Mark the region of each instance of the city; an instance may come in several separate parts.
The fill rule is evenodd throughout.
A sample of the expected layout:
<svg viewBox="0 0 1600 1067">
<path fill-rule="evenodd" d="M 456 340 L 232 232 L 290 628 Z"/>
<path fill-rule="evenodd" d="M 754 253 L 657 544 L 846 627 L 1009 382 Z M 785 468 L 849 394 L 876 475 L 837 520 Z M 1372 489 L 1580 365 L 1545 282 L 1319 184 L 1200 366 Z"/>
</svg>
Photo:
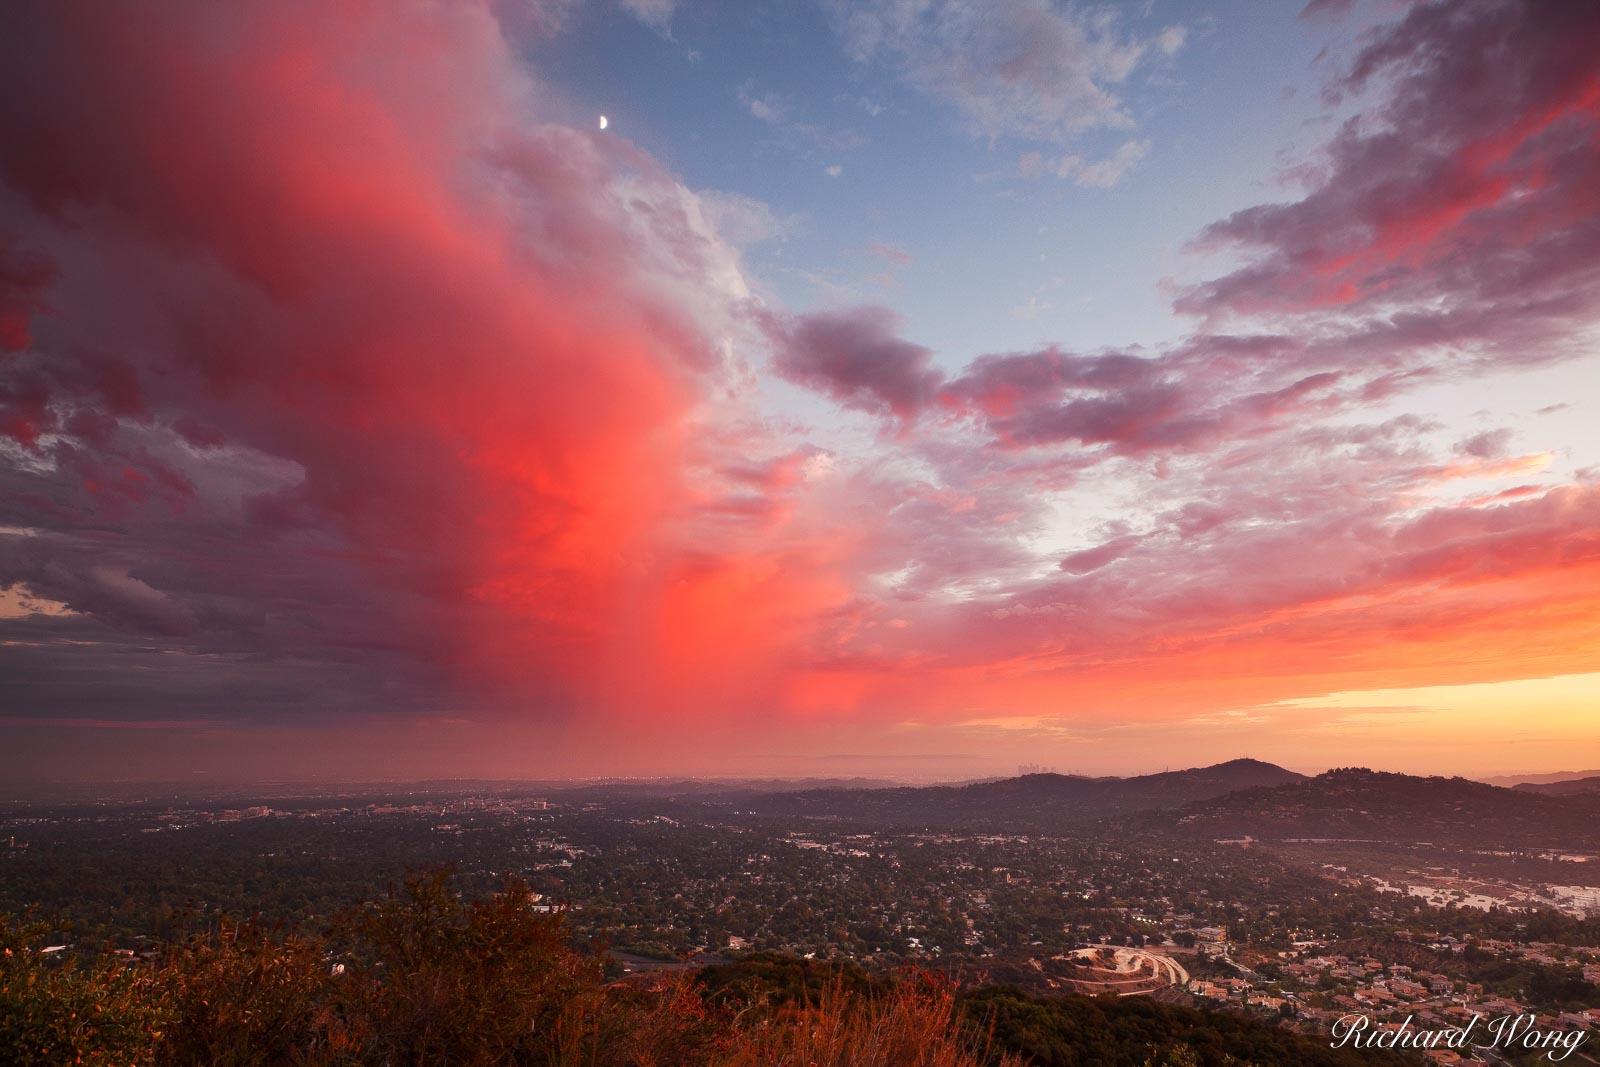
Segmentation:
<svg viewBox="0 0 1600 1067">
<path fill-rule="evenodd" d="M 1398 832 L 1378 840 L 1196 838 L 1194 825 L 1223 817 L 1241 794 L 1266 816 L 1260 793 L 1228 793 L 1178 806 L 1082 820 L 1047 832 L 1004 832 L 1005 812 L 922 801 L 928 826 L 887 828 L 832 810 L 796 819 L 792 804 L 855 800 L 854 787 L 672 781 L 463 785 L 296 793 L 279 786 L 274 796 L 7 806 L 1 903 L 14 914 L 31 902 L 62 931 L 47 953 L 113 952 L 151 957 L 227 914 L 311 930 L 411 873 L 448 868 L 463 892 L 488 892 L 508 876 L 527 884 L 535 910 L 564 915 L 576 942 L 597 947 L 617 978 L 781 958 L 857 966 L 881 975 L 909 967 L 943 975 L 964 988 L 1011 986 L 1032 994 L 1140 997 L 1238 1012 L 1308 1036 L 1329 1035 L 1343 1018 L 1361 1014 L 1379 1025 L 1458 1030 L 1472 1021 L 1535 1014 L 1546 1031 L 1591 1031 L 1600 1021 L 1600 794 L 1577 794 L 1551 802 L 1571 806 L 1574 830 L 1559 831 L 1540 805 L 1543 841 L 1488 847 L 1417 842 Z M 1455 808 L 1460 790 L 1483 791 L 1512 811 L 1528 794 L 1457 780 L 1372 776 L 1390 787 L 1360 794 L 1369 819 L 1391 803 L 1410 825 L 1426 825 L 1429 805 Z M 1286 812 L 1298 791 L 1367 771 L 1346 771 L 1278 786 Z M 1469 1049 L 1429 1051 L 1436 1062 L 1501 1063 Z M 1001 781 L 1076 790 L 1085 783 L 1049 774 Z M 1229 766 L 1191 772 L 1214 789 L 1226 789 Z M 1232 772 L 1260 776 L 1259 766 L 1241 760 Z"/>
<path fill-rule="evenodd" d="M 1600 332 L 1600 0 L 26 0 L 0 4 L 0 1067 L 1537 1067 L 1600 1064 Z"/>
</svg>

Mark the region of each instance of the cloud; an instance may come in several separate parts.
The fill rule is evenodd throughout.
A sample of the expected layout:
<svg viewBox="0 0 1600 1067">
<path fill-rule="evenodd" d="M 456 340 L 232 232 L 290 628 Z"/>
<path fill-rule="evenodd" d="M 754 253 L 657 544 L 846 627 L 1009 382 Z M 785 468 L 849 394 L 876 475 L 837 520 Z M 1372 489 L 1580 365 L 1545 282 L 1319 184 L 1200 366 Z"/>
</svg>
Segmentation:
<svg viewBox="0 0 1600 1067">
<path fill-rule="evenodd" d="M 620 7 L 645 24 L 663 33 L 667 33 L 670 29 L 671 20 L 678 6 L 677 0 L 619 0 Z"/>
<path fill-rule="evenodd" d="M 559 737 L 666 761 L 675 740 L 726 756 L 735 729 L 986 721 L 1176 721 L 1339 691 L 1587 670 L 1600 631 L 1600 487 L 1537 441 L 1538 423 L 1467 432 L 1405 409 L 1412 390 L 1511 368 L 1545 374 L 1595 336 L 1595 113 L 1577 48 L 1588 14 L 1564 8 L 1548 21 L 1509 2 L 1418 7 L 1373 32 L 1334 89 L 1374 100 L 1327 145 L 1327 175 L 1298 200 L 1240 211 L 1202 236 L 1240 258 L 1179 299 L 1200 325 L 1171 345 L 1084 351 L 1048 344 L 944 364 L 885 306 L 798 313 L 760 302 L 740 249 L 786 235 L 796 223 L 743 196 L 691 190 L 627 140 L 553 123 L 506 27 L 484 6 L 247 3 L 159 7 L 128 17 L 92 3 L 30 8 L 0 45 L 0 281 L 0 668 L 15 721 L 161 724 L 113 731 L 127 745 L 187 723 L 282 730 L 297 753 L 315 730 L 346 730 L 336 761 L 414 726 L 471 718 L 493 752 L 561 752 Z M 887 60 L 990 134 L 1056 140 L 1128 117 L 1112 90 L 1181 35 L 1133 41 L 1109 18 L 1018 1 L 985 27 L 960 3 L 833 11 L 854 54 Z M 764 406 L 760 349 L 775 373 L 892 432 L 804 425 Z M 1111 184 L 1111 168 L 1057 154 L 1062 179 Z M 793 121 L 787 100 L 754 96 L 776 130 Z M 885 244 L 867 250 L 893 267 L 907 256 Z"/>
<path fill-rule="evenodd" d="M 1480 432 L 1456 444 L 1456 451 L 1462 455 L 1486 461 L 1498 459 L 1506 454 L 1513 431 L 1506 428 Z"/>
<path fill-rule="evenodd" d="M 1038 673 L 1052 660 L 1062 676 L 1088 679 L 1103 672 L 1123 687 L 1133 683 L 1128 673 L 1107 671 L 1108 658 L 1173 678 L 1188 669 L 1219 681 L 1235 669 L 1259 672 L 1258 681 L 1303 670 L 1364 669 L 1416 680 L 1447 664 L 1452 649 L 1489 639 L 1511 617 L 1541 618 L 1542 637 L 1513 640 L 1493 670 L 1504 671 L 1522 655 L 1576 665 L 1575 652 L 1593 627 L 1581 619 L 1593 595 L 1572 589 L 1551 599 L 1557 586 L 1600 567 L 1600 496 L 1593 485 L 1519 494 L 1496 507 L 1438 506 L 1408 517 L 1372 476 L 1371 460 L 1349 468 L 1318 451 L 1314 463 L 1296 463 L 1273 479 L 1260 468 L 1218 473 L 1179 491 L 1186 497 L 1205 486 L 1214 514 L 1202 531 L 1180 522 L 1190 505 L 1141 536 L 1117 538 L 1066 557 L 1060 578 L 1019 588 L 1004 614 L 988 613 L 986 636 L 964 650 L 978 664 L 1029 635 Z M 1372 642 L 1373 627 L 1390 627 L 1407 648 L 1403 656 Z M 1316 473 L 1319 491 L 1291 488 L 1292 480 Z M 1313 655 L 1290 655 L 1296 642 Z"/>
<path fill-rule="evenodd" d="M 1240 246 L 1253 255 L 1243 267 L 1182 293 L 1178 308 L 1205 316 L 1205 329 L 1162 352 L 1097 359 L 1049 348 L 1030 354 L 984 356 L 943 385 L 938 395 L 945 408 L 976 418 L 1003 446 L 1030 448 L 1074 441 L 1128 454 L 1189 451 L 1266 433 L 1289 420 L 1360 409 L 1436 379 L 1449 366 L 1457 373 L 1554 362 L 1584 356 L 1600 306 L 1600 213 L 1593 189 L 1600 188 L 1600 86 L 1578 41 L 1578 25 L 1552 26 L 1527 4 L 1478 3 L 1445 7 L 1427 4 L 1372 32 L 1349 70 L 1334 77 L 1334 91 L 1347 94 L 1384 75 L 1394 86 L 1332 138 L 1327 178 L 1298 202 L 1248 208 L 1206 229 L 1201 247 Z M 1108 184 L 1144 145 L 1133 140 L 1102 165 L 1029 152 L 1021 170 Z M 1499 40 L 1521 41 L 1511 67 L 1494 67 Z M 1124 379 L 1094 383 L 1080 375 L 1114 366 Z"/>
<path fill-rule="evenodd" d="M 64 603 L 36 596 L 25 584 L 18 583 L 0 589 L 0 618 L 23 618 L 34 615 L 57 616 L 72 613 Z"/>
<path fill-rule="evenodd" d="M 1026 178 L 1036 178 L 1046 174 L 1059 178 L 1072 181 L 1080 187 L 1108 189 L 1116 186 L 1125 174 L 1149 153 L 1150 145 L 1149 141 L 1127 141 L 1109 157 L 1091 162 L 1079 155 L 1068 155 L 1047 161 L 1040 152 L 1025 153 L 1019 160 L 1019 172 Z"/>
<path fill-rule="evenodd" d="M 1111 540 L 1091 548 L 1072 553 L 1063 558 L 1060 564 L 1062 570 L 1075 574 L 1081 574 L 1099 570 L 1125 555 L 1129 549 L 1137 544 L 1137 538 L 1123 537 Z"/>
<path fill-rule="evenodd" d="M 1117 352 L 1081 356 L 1052 346 L 1035 352 L 987 355 L 975 360 L 962 374 L 949 378 L 932 366 L 932 351 L 898 337 L 896 317 L 885 308 L 862 307 L 843 311 L 796 317 L 774 330 L 781 344 L 775 365 L 782 375 L 851 407 L 908 421 L 932 407 L 972 420 L 1004 448 L 1029 448 L 1073 441 L 1126 454 L 1184 452 L 1264 434 L 1292 418 L 1352 406 L 1360 393 L 1341 388 L 1342 373 L 1325 370 L 1285 379 L 1272 363 L 1255 372 L 1218 377 L 1218 363 L 1234 358 L 1240 348 L 1226 338 L 1203 338 L 1159 357 Z"/>
<path fill-rule="evenodd" d="M 1115 90 L 1152 51 L 1172 54 L 1183 45 L 1182 27 L 1171 27 L 1150 39 L 1121 34 L 1113 15 L 1076 13 L 1044 0 L 999 0 L 991 3 L 951 0 L 914 4 L 877 0 L 869 3 L 830 3 L 830 11 L 835 29 L 851 57 L 862 62 L 881 60 L 895 67 L 911 85 L 954 106 L 976 132 L 991 139 L 1006 136 L 1061 142 L 1089 129 L 1130 127 L 1134 121 Z"/>
<path fill-rule="evenodd" d="M 0 51 L 0 134 L 19 149 L 0 162 L 0 291 L 7 352 L 0 356 L 0 524 L 39 532 L 0 538 L 0 580 L 71 611 L 4 652 L 6 677 L 29 676 L 14 706 L 72 714 L 213 699 L 239 716 L 279 714 L 286 701 L 327 712 L 386 700 L 397 715 L 431 703 L 535 707 L 554 720 L 606 704 L 597 689 L 620 654 L 646 660 L 670 630 L 692 634 L 696 577 L 759 566 L 722 545 L 722 572 L 707 568 L 698 529 L 715 511 L 692 483 L 697 456 L 689 427 L 716 425 L 719 399 L 736 390 L 750 295 L 735 242 L 776 237 L 785 225 L 752 200 L 694 194 L 625 141 L 540 121 L 539 92 L 487 6 L 184 3 L 128 17 L 68 2 L 13 20 Z M 240 678 L 270 669 L 272 686 L 255 690 Z"/>
<path fill-rule="evenodd" d="M 732 244 L 741 248 L 787 238 L 794 233 L 800 222 L 797 216 L 779 214 L 764 202 L 739 194 L 716 191 L 700 191 L 696 197 L 711 231 Z"/>
<path fill-rule="evenodd" d="M 749 85 L 742 85 L 736 92 L 737 98 L 751 116 L 763 122 L 775 124 L 783 122 L 789 108 L 789 103 L 785 98 L 772 94 L 756 94 Z"/>
<path fill-rule="evenodd" d="M 1592 470 L 1562 485 L 1549 452 L 1512 455 L 1510 430 L 1487 430 L 1454 441 L 1421 415 L 1370 416 L 1424 385 L 1583 357 L 1598 318 L 1592 175 L 1599 117 L 1578 25 L 1543 26 L 1536 6 L 1489 3 L 1419 7 L 1374 32 L 1336 90 L 1350 93 L 1383 76 L 1388 90 L 1329 142 L 1329 174 L 1298 202 L 1247 209 L 1207 230 L 1202 245 L 1242 247 L 1245 265 L 1182 295 L 1179 306 L 1203 316 L 1201 329 L 1165 349 L 1076 353 L 1059 346 L 982 356 L 930 386 L 931 354 L 901 337 L 888 315 L 874 316 L 871 349 L 906 348 L 898 388 L 872 387 L 859 372 L 797 378 L 841 402 L 898 421 L 896 464 L 922 472 L 917 480 L 882 478 L 859 493 L 890 502 L 875 530 L 869 565 L 902 628 L 877 623 L 868 598 L 851 642 L 817 667 L 851 677 L 855 702 L 954 716 L 974 703 L 1025 710 L 1057 708 L 1065 692 L 1110 714 L 1147 714 L 1140 701 L 1221 699 L 1288 693 L 1339 672 L 1403 684 L 1481 680 L 1581 669 L 1595 603 L 1586 579 L 1600 564 Z M 1515 478 L 1517 482 L 1452 500 L 1456 481 Z M 1492 65 L 1504 39 L 1523 43 L 1510 66 Z M 1498 652 L 1487 660 L 1471 652 L 1489 641 Z"/>
<path fill-rule="evenodd" d="M 13 236 L 0 231 L 0 353 L 19 351 L 28 347 L 30 340 L 29 323 L 33 315 L 44 309 L 44 295 L 54 275 L 53 265 L 41 256 L 20 246 Z"/>
<path fill-rule="evenodd" d="M 1327 20 L 1332 21 L 1344 17 L 1355 5 L 1355 0 L 1310 0 L 1300 13 L 1299 18 L 1308 21 Z"/>
<path fill-rule="evenodd" d="M 1523 364 L 1567 358 L 1584 350 L 1579 324 L 1593 320 L 1600 280 L 1600 85 L 1586 40 L 1600 30 L 1600 12 L 1592 7 L 1478 0 L 1465 4 L 1418 4 L 1397 21 L 1373 31 L 1351 66 L 1329 86 L 1333 98 L 1354 95 L 1381 81 L 1391 87 L 1378 104 L 1346 122 L 1326 148 L 1322 179 L 1299 201 L 1246 208 L 1206 229 L 1199 246 L 1237 248 L 1247 256 L 1244 266 L 1186 292 L 1179 309 L 1211 317 L 1283 314 L 1342 318 L 1348 330 L 1382 317 L 1385 345 L 1403 354 L 1406 349 L 1461 352 L 1474 359 Z"/>
<path fill-rule="evenodd" d="M 898 317 L 887 308 L 867 306 L 833 312 L 822 312 L 774 320 L 771 332 L 776 352 L 773 363 L 779 375 L 829 396 L 845 406 L 869 412 L 891 414 L 902 419 L 914 417 L 936 393 L 943 375 L 931 365 L 932 351 L 896 336 Z"/>
<path fill-rule="evenodd" d="M 29 726 L 72 729 L 115 730 L 184 730 L 207 729 L 226 725 L 225 720 L 130 720 L 96 719 L 25 716 L 2 716 L 0 720 L 0 725 L 13 726 Z"/>
<path fill-rule="evenodd" d="M 809 158 L 818 153 L 835 153 L 852 151 L 866 144 L 868 139 L 855 129 L 835 129 L 795 117 L 793 99 L 787 95 L 757 92 L 752 83 L 748 82 L 736 88 L 736 99 L 752 117 L 774 129 L 778 133 L 777 143 L 787 151 L 803 158 Z"/>
<path fill-rule="evenodd" d="M 881 241 L 873 241 L 865 248 L 868 254 L 883 259 L 891 268 L 909 266 L 914 260 L 912 254 L 899 246 Z"/>
</svg>

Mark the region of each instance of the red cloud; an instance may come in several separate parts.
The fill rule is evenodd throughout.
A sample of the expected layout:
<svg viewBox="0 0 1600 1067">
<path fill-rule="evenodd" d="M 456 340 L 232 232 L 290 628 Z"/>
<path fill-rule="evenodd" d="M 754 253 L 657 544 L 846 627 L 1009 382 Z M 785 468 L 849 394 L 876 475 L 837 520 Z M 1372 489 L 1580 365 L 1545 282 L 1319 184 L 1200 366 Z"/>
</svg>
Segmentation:
<svg viewBox="0 0 1600 1067">
<path fill-rule="evenodd" d="M 630 618 L 653 620 L 633 640 L 690 644 L 703 620 L 676 618 L 686 585 L 725 580 L 676 563 L 696 501 L 685 484 L 687 421 L 720 375 L 720 331 L 736 327 L 742 294 L 725 283 L 733 256 L 704 223 L 695 197 L 622 141 L 529 122 L 540 100 L 487 6 L 261 3 L 112 10 L 93 3 L 57 3 L 10 20 L 0 51 L 0 128 L 9 238 L 0 261 L 0 321 L 9 355 L 0 370 L 5 432 L 47 460 L 7 471 L 5 523 L 51 531 L 51 539 L 0 548 L 0 581 L 21 581 L 102 623 L 141 626 L 94 575 L 95 560 L 119 561 L 161 604 L 162 633 L 187 632 L 194 652 L 253 647 L 288 661 L 369 660 L 323 701 L 356 699 L 370 672 L 443 671 L 532 691 L 570 708 L 592 696 Z"/>
<path fill-rule="evenodd" d="M 1306 311 L 1324 308 L 1411 310 L 1448 340 L 1504 341 L 1500 326 L 1525 330 L 1546 315 L 1555 318 L 1532 352 L 1507 347 L 1507 359 L 1544 359 L 1561 336 L 1560 322 L 1566 315 L 1593 313 L 1595 263 L 1600 260 L 1600 77 L 1589 42 L 1600 32 L 1600 12 L 1593 5 L 1474 0 L 1463 4 L 1418 4 L 1399 22 L 1377 29 L 1333 93 L 1357 93 L 1382 76 L 1395 79 L 1386 105 L 1347 124 L 1328 148 L 1325 178 L 1299 202 L 1251 207 L 1209 227 L 1202 245 L 1240 244 L 1256 252 L 1253 263 L 1188 293 L 1178 306 L 1197 313 Z"/>
<path fill-rule="evenodd" d="M 1342 88 L 1396 77 L 1379 124 L 1351 125 L 1330 146 L 1330 178 L 1298 202 L 1251 209 L 1213 227 L 1207 240 L 1248 244 L 1255 260 L 1183 299 L 1197 313 L 1258 315 L 1255 333 L 1201 333 L 1161 353 L 1036 351 L 985 356 L 949 375 L 879 307 L 800 315 L 751 311 L 736 266 L 693 194 L 624 142 L 539 122 L 541 99 L 487 6 L 262 3 L 127 8 L 67 2 L 24 9 L 0 44 L 0 429 L 13 462 L 0 469 L 0 578 L 77 612 L 8 625 L 0 656 L 13 699 L 89 723 L 145 705 L 154 721 L 208 721 L 223 707 L 266 718 L 518 707 L 550 721 L 599 709 L 674 724 L 745 714 L 959 715 L 978 707 L 1043 713 L 1185 707 L 1326 691 L 1331 678 L 1400 684 L 1592 667 L 1600 511 L 1594 485 L 1521 485 L 1459 505 L 1429 496 L 1457 476 L 1535 478 L 1547 456 L 1507 459 L 1503 433 L 1477 434 L 1443 460 L 1418 415 L 1367 424 L 1355 415 L 1441 373 L 1439 350 L 1462 351 L 1461 370 L 1565 357 L 1599 314 L 1600 213 L 1590 7 L 1420 6 L 1372 38 Z M 722 343 L 743 329 L 770 339 L 777 372 L 846 406 L 894 420 L 900 433 L 869 457 L 833 456 L 745 410 Z"/>
</svg>

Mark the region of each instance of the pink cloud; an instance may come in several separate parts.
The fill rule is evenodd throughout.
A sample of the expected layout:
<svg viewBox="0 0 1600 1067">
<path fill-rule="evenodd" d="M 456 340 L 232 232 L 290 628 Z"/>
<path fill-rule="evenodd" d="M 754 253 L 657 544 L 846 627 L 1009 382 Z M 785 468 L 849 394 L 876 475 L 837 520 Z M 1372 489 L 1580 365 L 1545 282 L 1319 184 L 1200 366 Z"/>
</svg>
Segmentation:
<svg viewBox="0 0 1600 1067">
<path fill-rule="evenodd" d="M 947 372 L 886 307 L 760 312 L 704 202 L 633 145 L 544 121 L 541 94 L 488 6 L 261 3 L 116 10 L 64 2 L 20 18 L 0 48 L 0 182 L 0 430 L 15 461 L 0 469 L 0 577 L 76 614 L 0 622 L 0 660 L 14 699 L 83 724 L 204 720 L 222 705 L 270 721 L 516 709 L 551 723 L 634 721 L 663 735 L 684 724 L 956 717 L 980 705 L 1027 713 L 1136 714 L 1329 691 L 1330 681 L 1508 677 L 1579 666 L 1594 648 L 1600 500 L 1590 475 L 1556 476 L 1549 453 L 1514 454 L 1504 429 L 1444 442 L 1428 418 L 1388 411 L 1421 384 L 1572 357 L 1600 313 L 1600 189 L 1589 9 L 1424 4 L 1374 33 L 1337 90 L 1350 93 L 1392 78 L 1392 91 L 1328 145 L 1328 177 L 1296 201 L 1240 211 L 1202 239 L 1247 251 L 1246 265 L 1182 296 L 1206 327 L 1161 351 L 1040 349 L 989 354 Z M 1095 123 L 1120 121 L 1108 91 L 1149 48 L 1014 4 L 998 31 L 967 25 L 976 10 L 948 4 L 903 25 L 881 5 L 843 28 L 864 54 L 889 56 L 913 81 L 941 68 L 929 42 L 973 37 L 1011 47 L 1016 27 L 1044 26 L 1011 77 L 970 70 L 955 103 L 977 122 L 1065 137 L 1064 101 L 1096 100 Z M 723 342 L 761 336 L 785 379 L 894 427 L 863 456 L 755 410 Z M 1083 61 L 1018 121 L 984 111 L 1036 86 L 1067 51 Z M 1517 480 L 1462 503 L 1439 498 L 1459 478 Z M 1470 651 L 1491 635 L 1501 643 L 1492 663 Z"/>
<path fill-rule="evenodd" d="M 139 642 L 155 634 L 205 658 L 250 647 L 289 665 L 346 661 L 350 675 L 328 690 L 319 667 L 284 668 L 282 687 L 317 686 L 316 704 L 352 701 L 386 674 L 418 683 L 400 702 L 481 698 L 478 681 L 546 694 L 556 708 L 581 706 L 613 648 L 619 613 L 651 613 L 688 535 L 671 525 L 698 505 L 685 477 L 687 422 L 724 375 L 719 345 L 742 315 L 734 254 L 708 226 L 696 197 L 627 143 L 536 121 L 540 98 L 488 7 L 342 4 L 175 5 L 122 18 L 93 4 L 62 4 L 15 21 L 0 50 L 6 220 L 0 303 L 8 352 L 0 365 L 1 429 L 39 460 L 4 470 L 5 522 L 49 534 L 0 537 L 0 581 L 21 581 L 83 613 L 67 626 L 87 635 L 106 625 Z"/>
<path fill-rule="evenodd" d="M 1384 310 L 1406 332 L 1420 341 L 1479 347 L 1509 361 L 1526 362 L 1570 355 L 1562 337 L 1575 319 L 1594 314 L 1595 263 L 1600 260 L 1600 137 L 1600 80 L 1585 42 L 1600 30 L 1596 10 L 1586 5 L 1481 2 L 1417 5 L 1398 21 L 1373 31 L 1349 71 L 1330 88 L 1336 96 L 1362 91 L 1382 77 L 1394 85 L 1376 112 L 1349 121 L 1328 147 L 1324 179 L 1299 201 L 1248 208 L 1207 228 L 1201 245 L 1240 245 L 1254 256 L 1248 265 L 1186 293 L 1178 306 L 1202 314 Z"/>
<path fill-rule="evenodd" d="M 944 376 L 931 365 L 932 351 L 897 336 L 898 317 L 886 307 L 859 307 L 774 320 L 770 330 L 776 350 L 774 366 L 784 377 L 828 395 L 846 407 L 891 414 L 903 419 L 914 417 L 935 394 Z"/>
</svg>

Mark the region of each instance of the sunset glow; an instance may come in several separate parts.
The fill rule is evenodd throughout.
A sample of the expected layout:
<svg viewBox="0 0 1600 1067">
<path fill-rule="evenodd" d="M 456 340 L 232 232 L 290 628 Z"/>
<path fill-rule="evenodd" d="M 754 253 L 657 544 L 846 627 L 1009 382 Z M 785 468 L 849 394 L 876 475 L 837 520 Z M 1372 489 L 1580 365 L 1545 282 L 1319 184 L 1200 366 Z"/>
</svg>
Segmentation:
<svg viewBox="0 0 1600 1067">
<path fill-rule="evenodd" d="M 0 773 L 14 780 L 92 778 L 701 775 L 969 778 L 1036 763 L 1094 773 L 1143 772 L 1249 756 L 1312 772 L 1344 763 L 1474 775 L 1600 767 L 1600 4 L 1140 4 L 1092 10 L 1038 1 L 845 4 L 282 2 L 263 3 L 25 4 L 0 19 Z"/>
</svg>

